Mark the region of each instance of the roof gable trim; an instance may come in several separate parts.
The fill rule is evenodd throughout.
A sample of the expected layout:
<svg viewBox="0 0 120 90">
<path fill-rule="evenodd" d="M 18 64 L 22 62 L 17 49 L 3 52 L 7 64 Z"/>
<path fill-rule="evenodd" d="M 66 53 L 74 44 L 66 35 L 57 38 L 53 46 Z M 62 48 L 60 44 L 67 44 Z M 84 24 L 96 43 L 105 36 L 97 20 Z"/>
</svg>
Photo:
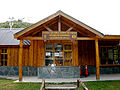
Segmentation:
<svg viewBox="0 0 120 90">
<path fill-rule="evenodd" d="M 54 14 L 53 14 L 50 16 L 34 24 L 27 28 L 26 28 L 23 30 L 15 34 L 14 35 L 15 38 L 18 38 L 22 35 L 35 28 L 36 27 L 37 27 L 42 24 L 60 15 L 70 20 L 79 25 L 80 25 L 88 30 L 93 33 L 102 38 L 104 37 L 104 35 L 96 30 L 81 22 L 68 15 L 63 12 L 59 10 L 59 11 Z"/>
</svg>

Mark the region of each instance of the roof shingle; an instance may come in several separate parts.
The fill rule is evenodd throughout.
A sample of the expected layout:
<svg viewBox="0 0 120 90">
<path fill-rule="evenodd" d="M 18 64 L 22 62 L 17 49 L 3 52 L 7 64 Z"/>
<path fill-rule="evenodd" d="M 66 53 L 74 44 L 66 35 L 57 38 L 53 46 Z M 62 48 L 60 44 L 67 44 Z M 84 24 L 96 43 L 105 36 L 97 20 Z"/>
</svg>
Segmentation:
<svg viewBox="0 0 120 90">
<path fill-rule="evenodd" d="M 19 40 L 18 40 L 14 38 L 14 34 L 24 29 L 25 28 L 12 28 L 12 30 L 11 30 L 8 28 L 0 28 L 0 45 L 19 45 Z M 30 45 L 30 41 L 28 40 L 24 40 L 23 43 L 23 45 Z"/>
</svg>

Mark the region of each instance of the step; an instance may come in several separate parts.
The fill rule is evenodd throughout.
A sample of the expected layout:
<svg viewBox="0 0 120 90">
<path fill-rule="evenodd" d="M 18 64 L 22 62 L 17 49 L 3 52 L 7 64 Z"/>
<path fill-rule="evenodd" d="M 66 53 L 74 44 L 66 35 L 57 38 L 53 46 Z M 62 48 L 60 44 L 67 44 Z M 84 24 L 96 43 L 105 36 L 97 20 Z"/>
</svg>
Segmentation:
<svg viewBox="0 0 120 90">
<path fill-rule="evenodd" d="M 72 84 L 64 84 L 60 85 L 49 85 L 44 88 L 47 89 L 70 89 L 68 90 L 76 89 L 78 87 L 76 85 Z"/>
</svg>

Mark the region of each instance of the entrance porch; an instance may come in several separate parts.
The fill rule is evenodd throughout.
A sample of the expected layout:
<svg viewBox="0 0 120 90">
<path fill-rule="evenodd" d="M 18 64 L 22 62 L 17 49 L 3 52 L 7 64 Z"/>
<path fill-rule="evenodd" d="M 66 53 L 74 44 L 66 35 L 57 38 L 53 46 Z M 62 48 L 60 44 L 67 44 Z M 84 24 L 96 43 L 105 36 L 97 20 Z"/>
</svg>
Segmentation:
<svg viewBox="0 0 120 90">
<path fill-rule="evenodd" d="M 14 37 L 20 40 L 19 57 L 19 81 L 22 81 L 22 66 L 23 68 L 22 62 L 23 57 L 22 57 L 24 53 L 23 52 L 23 40 L 30 40 L 29 57 L 29 65 L 35 67 L 42 67 L 55 65 L 56 66 L 63 67 L 61 66 L 77 67 L 80 65 L 92 65 L 96 67 L 96 79 L 99 80 L 100 78 L 100 70 L 99 68 L 100 64 L 99 49 L 98 40 L 103 38 L 105 36 L 99 32 L 77 20 L 64 13 L 60 11 L 58 11 L 58 12 L 54 14 L 27 28 L 15 34 Z"/>
</svg>

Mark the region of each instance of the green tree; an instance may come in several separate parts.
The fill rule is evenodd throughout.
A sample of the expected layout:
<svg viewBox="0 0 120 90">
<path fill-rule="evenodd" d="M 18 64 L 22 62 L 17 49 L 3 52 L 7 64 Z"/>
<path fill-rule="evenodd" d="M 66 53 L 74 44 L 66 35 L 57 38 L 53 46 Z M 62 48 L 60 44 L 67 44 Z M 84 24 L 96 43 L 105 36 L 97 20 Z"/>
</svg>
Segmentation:
<svg viewBox="0 0 120 90">
<path fill-rule="evenodd" d="M 13 23 L 12 29 L 13 28 L 25 28 L 31 25 L 32 25 L 32 23 L 26 22 L 24 22 L 20 19 L 12 21 Z M 10 28 L 9 23 L 9 21 L 4 22 L 0 23 L 0 28 Z"/>
</svg>

